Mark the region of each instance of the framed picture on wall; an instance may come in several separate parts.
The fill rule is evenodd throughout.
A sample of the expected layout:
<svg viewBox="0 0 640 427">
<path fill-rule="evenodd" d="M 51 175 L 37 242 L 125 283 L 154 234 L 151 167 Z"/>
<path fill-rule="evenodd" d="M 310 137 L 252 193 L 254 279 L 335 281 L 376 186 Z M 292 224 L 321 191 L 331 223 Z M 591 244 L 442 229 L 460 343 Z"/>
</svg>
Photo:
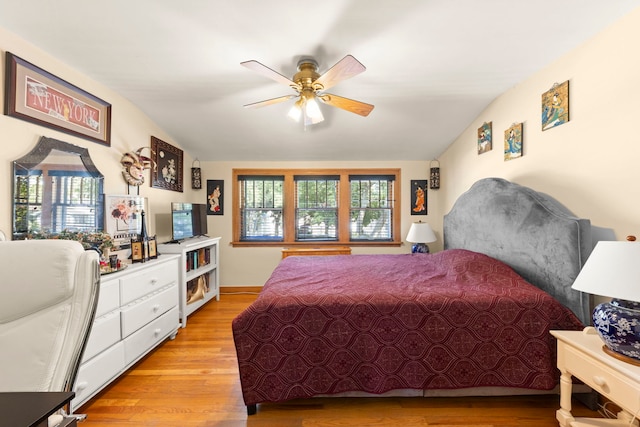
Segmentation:
<svg viewBox="0 0 640 427">
<path fill-rule="evenodd" d="M 550 90 L 542 94 L 541 110 L 542 124 L 542 131 L 544 131 L 563 124 L 569 121 L 569 81 L 566 81 L 560 84 L 555 83 Z"/>
<path fill-rule="evenodd" d="M 477 148 L 478 154 L 482 154 L 492 150 L 492 122 L 485 122 L 479 129 L 478 127 Z"/>
<path fill-rule="evenodd" d="M 110 147 L 111 129 L 111 104 L 32 64 L 7 51 L 6 56 L 6 71 L 5 114 L 23 120 L 103 144 Z"/>
<path fill-rule="evenodd" d="M 504 161 L 510 160 L 521 157 L 523 153 L 523 135 L 523 123 L 513 123 L 511 127 L 505 130 L 504 149 Z"/>
<path fill-rule="evenodd" d="M 151 138 L 151 146 L 152 154 L 156 167 L 151 169 L 152 174 L 151 186 L 155 188 L 159 188 L 181 192 L 183 191 L 183 151 L 153 136 Z"/>
<path fill-rule="evenodd" d="M 427 215 L 427 186 L 428 180 L 411 180 L 411 215 Z"/>
<path fill-rule="evenodd" d="M 224 180 L 207 180 L 207 215 L 224 215 Z"/>
</svg>

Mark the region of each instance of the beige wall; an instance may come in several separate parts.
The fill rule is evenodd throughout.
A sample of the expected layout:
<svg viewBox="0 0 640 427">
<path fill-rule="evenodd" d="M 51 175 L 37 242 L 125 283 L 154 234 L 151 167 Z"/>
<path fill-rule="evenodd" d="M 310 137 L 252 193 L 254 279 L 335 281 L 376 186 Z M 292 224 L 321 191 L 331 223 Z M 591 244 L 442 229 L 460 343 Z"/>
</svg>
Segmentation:
<svg viewBox="0 0 640 427">
<path fill-rule="evenodd" d="M 479 178 L 491 176 L 502 177 L 547 193 L 565 205 L 577 216 L 588 218 L 597 229 L 596 237 L 621 239 L 630 234 L 640 236 L 640 68 L 640 9 L 636 9 L 616 25 L 497 98 L 460 136 L 441 157 L 442 173 L 442 188 L 439 193 L 441 211 L 433 217 L 438 218 L 449 210 L 456 198 Z M 570 81 L 570 123 L 541 132 L 541 94 L 550 89 L 555 82 L 560 82 Z M 524 122 L 524 154 L 521 158 L 504 162 L 503 157 L 504 130 L 515 122 Z M 478 156 L 476 147 L 477 129 L 485 122 L 493 121 L 493 151 Z"/>
<path fill-rule="evenodd" d="M 12 174 L 12 161 L 28 153 L 35 145 L 41 136 L 52 137 L 78 146 L 87 147 L 95 164 L 105 177 L 105 194 L 127 194 L 127 185 L 121 174 L 120 159 L 124 153 L 145 146 L 150 146 L 150 139 L 152 135 L 166 142 L 181 148 L 179 142 L 173 140 L 156 124 L 125 99 L 114 92 L 64 65 L 55 59 L 4 29 L 0 28 L 0 50 L 1 54 L 0 81 L 5 82 L 5 52 L 10 52 L 96 96 L 112 104 L 111 148 L 107 146 L 4 115 L 0 115 L 0 176 L 6 177 L 0 181 L 0 228 L 9 236 L 12 227 L 11 208 L 12 187 L 10 178 Z M 147 173 L 144 184 L 140 188 L 140 195 L 148 198 L 150 215 L 147 215 L 148 228 L 152 234 L 156 232 L 156 222 L 163 223 L 168 215 L 171 201 L 191 201 L 199 196 L 194 195 L 185 176 L 185 193 L 149 188 L 149 174 Z M 170 237 L 170 224 L 167 232 L 167 227 L 158 227 L 159 239 L 164 241 Z M 190 167 L 193 159 L 185 151 L 184 156 L 185 167 Z M 4 105 L 4 90 L 0 90 L 0 105 Z"/>
</svg>

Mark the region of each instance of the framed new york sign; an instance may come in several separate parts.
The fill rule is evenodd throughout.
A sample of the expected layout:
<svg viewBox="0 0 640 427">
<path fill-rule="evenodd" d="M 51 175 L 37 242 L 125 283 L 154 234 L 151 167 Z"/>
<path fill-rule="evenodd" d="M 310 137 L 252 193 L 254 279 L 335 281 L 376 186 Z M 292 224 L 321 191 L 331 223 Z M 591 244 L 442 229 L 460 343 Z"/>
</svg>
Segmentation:
<svg viewBox="0 0 640 427">
<path fill-rule="evenodd" d="M 8 52 L 6 52 L 5 115 L 11 116 L 110 146 L 111 126 L 111 104 L 106 102 L 36 66 Z"/>
</svg>

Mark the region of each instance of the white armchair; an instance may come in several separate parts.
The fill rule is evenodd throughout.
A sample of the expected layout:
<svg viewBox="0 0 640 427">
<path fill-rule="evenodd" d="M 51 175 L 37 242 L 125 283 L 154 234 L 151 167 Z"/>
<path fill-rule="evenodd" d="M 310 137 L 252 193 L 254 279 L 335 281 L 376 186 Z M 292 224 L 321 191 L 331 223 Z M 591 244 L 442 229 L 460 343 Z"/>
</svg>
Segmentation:
<svg viewBox="0 0 640 427">
<path fill-rule="evenodd" d="M 0 391 L 71 391 L 94 317 L 100 281 L 98 255 L 95 251 L 85 251 L 79 242 L 64 240 L 26 240 L 22 241 L 0 241 Z M 50 425 L 63 418 L 63 414 L 50 418 Z"/>
</svg>

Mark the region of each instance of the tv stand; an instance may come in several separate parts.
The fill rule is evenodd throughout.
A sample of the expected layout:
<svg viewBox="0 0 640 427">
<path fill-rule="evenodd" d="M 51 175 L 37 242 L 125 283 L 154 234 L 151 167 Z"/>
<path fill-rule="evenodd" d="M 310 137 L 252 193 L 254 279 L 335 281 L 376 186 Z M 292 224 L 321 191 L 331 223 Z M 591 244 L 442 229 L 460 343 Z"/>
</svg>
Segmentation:
<svg viewBox="0 0 640 427">
<path fill-rule="evenodd" d="M 204 236 L 199 236 L 177 241 L 178 245 L 170 242 L 158 246 L 158 252 L 165 253 L 181 254 L 180 267 L 179 296 L 179 314 L 182 328 L 186 327 L 188 315 L 192 313 L 214 298 L 219 301 L 219 245 L 220 237 L 211 238 Z"/>
</svg>

